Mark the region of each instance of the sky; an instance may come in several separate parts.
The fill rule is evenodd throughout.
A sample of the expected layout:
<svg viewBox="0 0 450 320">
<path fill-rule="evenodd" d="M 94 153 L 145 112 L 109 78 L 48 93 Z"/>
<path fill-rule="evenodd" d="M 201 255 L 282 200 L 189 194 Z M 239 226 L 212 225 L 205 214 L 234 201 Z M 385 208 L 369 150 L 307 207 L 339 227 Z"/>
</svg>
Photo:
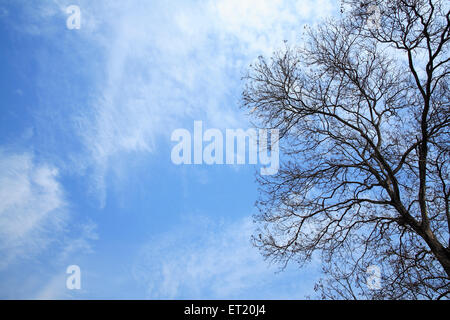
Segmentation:
<svg viewBox="0 0 450 320">
<path fill-rule="evenodd" d="M 293 263 L 281 272 L 280 266 L 265 260 L 251 244 L 250 238 L 256 227 L 252 218 L 257 212 L 254 205 L 259 194 L 255 180 L 257 165 L 175 165 L 171 159 L 171 133 L 179 127 L 192 132 L 195 121 L 202 121 L 204 127 L 222 130 L 252 127 L 249 116 L 239 107 L 243 84 L 242 77 L 259 55 L 269 56 L 287 42 L 295 44 L 302 42 L 304 26 L 315 24 L 338 11 L 339 1 L 326 0 L 268 1 L 258 0 L 148 1 L 64 0 L 0 0 L 0 299 L 303 299 L 314 295 L 314 283 L 320 276 L 320 261 L 315 260 L 301 269 Z M 66 269 L 72 265 L 80 266 L 80 289 L 68 289 Z M 67 6 L 76 5 L 80 11 L 80 28 L 69 28 Z"/>
</svg>

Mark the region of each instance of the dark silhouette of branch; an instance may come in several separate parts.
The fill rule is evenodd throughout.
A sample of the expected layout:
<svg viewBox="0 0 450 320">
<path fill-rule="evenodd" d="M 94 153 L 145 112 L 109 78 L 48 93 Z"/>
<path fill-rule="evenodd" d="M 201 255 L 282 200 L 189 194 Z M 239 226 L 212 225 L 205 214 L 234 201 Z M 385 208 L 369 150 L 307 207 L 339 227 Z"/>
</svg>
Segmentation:
<svg viewBox="0 0 450 320">
<path fill-rule="evenodd" d="M 252 239 L 264 256 L 286 266 L 290 260 L 304 265 L 315 255 L 321 255 L 325 276 L 316 286 L 322 298 L 375 299 L 441 299 L 450 297 L 450 251 L 449 246 L 450 218 L 449 207 L 450 107 L 448 90 L 450 26 L 449 6 L 444 0 L 345 0 L 342 8 L 348 8 L 339 20 L 329 20 L 308 32 L 308 40 L 300 47 L 287 46 L 269 58 L 260 57 L 247 73 L 242 103 L 259 126 L 281 129 L 282 166 L 275 176 L 258 176 L 261 197 L 257 203 L 260 212 L 255 218 L 259 225 L 258 236 Z M 367 286 L 367 267 L 374 264 L 381 268 L 381 289 L 373 290 Z M 374 6 L 380 11 L 378 26 L 368 25 L 369 8 Z"/>
</svg>

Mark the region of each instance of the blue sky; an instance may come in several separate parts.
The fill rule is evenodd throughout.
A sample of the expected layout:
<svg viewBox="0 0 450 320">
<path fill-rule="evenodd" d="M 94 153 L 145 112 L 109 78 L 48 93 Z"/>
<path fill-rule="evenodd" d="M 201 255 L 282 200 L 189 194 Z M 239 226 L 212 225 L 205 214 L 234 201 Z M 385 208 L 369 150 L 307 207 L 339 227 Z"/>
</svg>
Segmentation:
<svg viewBox="0 0 450 320">
<path fill-rule="evenodd" d="M 0 0 L 0 266 L 0 298 L 49 299 L 252 299 L 298 299 L 313 294 L 313 284 L 319 275 L 320 265 L 317 260 L 300 270 L 296 264 L 277 274 L 278 267 L 264 260 L 250 243 L 250 236 L 255 227 L 252 222 L 257 191 L 255 180 L 256 167 L 252 165 L 173 165 L 170 156 L 172 147 L 171 134 L 177 127 L 192 130 L 194 120 L 201 120 L 206 128 L 251 128 L 250 120 L 239 108 L 242 77 L 249 65 L 260 55 L 269 55 L 287 40 L 292 43 L 301 43 L 303 26 L 315 23 L 337 11 L 338 2 L 323 0 L 276 1 L 236 0 L 172 1 L 112 1 L 50 0 L 34 1 Z M 66 267 L 77 264 L 81 270 L 81 290 L 66 289 Z M 78 5 L 82 14 L 80 29 L 67 29 L 68 5 Z"/>
</svg>

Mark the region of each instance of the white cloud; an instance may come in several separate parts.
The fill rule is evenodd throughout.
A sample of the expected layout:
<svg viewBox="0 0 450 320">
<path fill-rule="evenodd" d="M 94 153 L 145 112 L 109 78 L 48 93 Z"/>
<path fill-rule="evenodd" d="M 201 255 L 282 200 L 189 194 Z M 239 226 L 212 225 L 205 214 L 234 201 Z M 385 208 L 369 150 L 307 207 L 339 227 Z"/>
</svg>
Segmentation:
<svg viewBox="0 0 450 320">
<path fill-rule="evenodd" d="M 0 148 L 0 297 L 13 299 L 22 298 L 69 298 L 65 285 L 65 275 L 60 273 L 61 269 L 65 270 L 65 265 L 78 261 L 82 255 L 92 253 L 92 241 L 97 240 L 96 224 L 91 221 L 74 222 L 74 213 L 69 211 L 70 205 L 66 199 L 65 192 L 59 180 L 58 169 L 48 163 L 40 162 L 29 152 L 15 153 Z M 50 260 L 40 260 L 45 257 Z M 20 270 L 27 270 L 21 274 Z"/>
<path fill-rule="evenodd" d="M 92 246 L 92 241 L 98 240 L 99 236 L 97 232 L 97 224 L 90 220 L 77 226 L 74 231 L 75 231 L 76 235 L 69 238 L 61 252 L 58 258 L 61 263 L 65 261 L 69 261 L 69 258 L 78 253 L 82 253 L 87 254 L 94 253 Z"/>
<path fill-rule="evenodd" d="M 298 0 L 295 7 L 297 15 L 310 21 L 312 21 L 329 16 L 337 9 L 338 1 L 326 0 Z"/>
<path fill-rule="evenodd" d="M 63 273 L 59 273 L 53 277 L 40 289 L 38 291 L 31 299 L 44 300 L 67 299 L 71 298 L 70 291 L 66 288 L 66 284 L 67 274 Z"/>
<path fill-rule="evenodd" d="M 106 24 L 103 30 L 108 30 L 103 37 L 106 76 L 98 94 L 84 114 L 80 134 L 91 155 L 95 169 L 95 189 L 99 191 L 103 206 L 106 197 L 105 176 L 112 167 L 111 160 L 122 153 L 139 152 L 153 152 L 157 135 L 170 136 L 169 130 L 182 123 L 185 118 L 194 117 L 207 121 L 210 126 L 232 127 L 243 121 L 239 119 L 237 91 L 230 91 L 239 88 L 239 76 L 250 62 L 260 54 L 269 54 L 276 48 L 281 46 L 284 39 L 293 38 L 299 29 L 299 22 L 295 17 L 292 2 L 274 1 L 223 1 L 217 1 L 186 3 L 182 1 L 169 5 L 164 1 L 149 2 L 141 1 L 132 1 L 103 10 L 98 8 L 95 14 L 108 13 L 109 18 L 100 19 Z M 80 8 L 88 7 L 88 3 L 81 3 Z M 94 31 L 93 36 L 99 37 Z"/>
<path fill-rule="evenodd" d="M 104 205 L 106 194 L 105 178 L 111 168 L 118 171 L 116 158 L 124 154 L 155 152 L 156 140 L 161 136 L 170 137 L 170 128 L 180 125 L 188 118 L 202 119 L 211 127 L 244 127 L 237 106 L 241 74 L 250 62 L 260 54 L 269 54 L 281 45 L 284 38 L 293 41 L 298 38 L 302 24 L 327 8 L 328 1 L 322 0 L 319 5 L 312 5 L 310 1 L 267 1 L 223 0 L 186 2 L 148 1 L 139 0 L 115 2 L 105 1 L 78 1 L 82 14 L 82 23 L 77 43 L 66 40 L 75 38 L 73 32 L 65 30 L 64 11 L 66 1 L 58 1 L 29 5 L 30 16 L 34 16 L 24 31 L 56 38 L 51 39 L 61 43 L 61 52 L 68 55 L 83 52 L 83 46 L 98 46 L 98 55 L 91 58 L 99 61 L 100 70 L 91 70 L 93 78 L 100 81 L 94 85 L 96 93 L 88 105 L 84 104 L 66 118 L 77 117 L 78 131 L 87 153 L 76 157 L 82 167 L 93 168 L 95 187 Z M 136 274 L 148 284 L 152 297 L 174 297 L 186 294 L 201 295 L 207 291 L 213 296 L 232 297 L 252 286 L 258 286 L 265 276 L 273 275 L 273 269 L 269 269 L 256 250 L 249 245 L 250 222 L 246 220 L 238 223 L 217 225 L 207 222 L 197 226 L 205 232 L 197 246 L 190 246 L 185 232 L 174 238 L 168 235 L 171 245 L 161 241 L 147 246 Z M 46 163 L 39 163 L 28 153 L 17 154 L 0 152 L 0 270 L 20 258 L 29 258 L 41 252 L 63 233 L 68 220 L 67 205 L 56 168 Z M 88 223 L 82 235 L 63 242 L 62 256 L 67 257 L 78 251 L 90 251 L 90 241 L 98 237 Z M 52 280 L 41 296 L 49 296 L 58 280 Z M 75 76 L 61 71 L 61 80 L 70 83 Z M 45 83 L 49 74 L 42 74 L 40 82 Z M 310 9 L 297 5 L 303 2 Z M 147 267 L 153 270 L 153 274 L 146 271 Z"/>
<path fill-rule="evenodd" d="M 311 289 L 311 284 L 302 288 L 302 284 L 310 282 L 310 278 L 299 279 L 296 272 L 295 280 L 286 285 L 286 292 L 274 292 L 270 290 L 271 284 L 285 279 L 293 274 L 287 273 L 276 273 L 278 266 L 270 266 L 250 243 L 250 238 L 253 228 L 251 219 L 243 219 L 230 223 L 221 222 L 199 217 L 195 217 L 184 223 L 182 228 L 173 230 L 154 239 L 142 248 L 142 253 L 134 269 L 135 279 L 147 287 L 149 297 L 160 299 L 181 299 L 185 298 L 208 299 L 268 298 L 301 297 Z M 309 271 L 312 279 L 315 265 L 305 273 Z M 257 294 L 261 292 L 259 296 L 248 296 Z"/>
<path fill-rule="evenodd" d="M 135 0 L 118 2 L 81 0 L 78 4 L 82 14 L 81 29 L 76 31 L 79 41 L 73 42 L 75 32 L 68 30 L 64 33 L 54 31 L 65 27 L 65 23 L 58 25 L 52 20 L 50 36 L 58 35 L 62 50 L 66 55 L 80 54 L 85 46 L 95 46 L 98 53 L 93 59 L 99 62 L 98 69 L 92 68 L 92 77 L 95 81 L 92 100 L 82 106 L 74 102 L 78 109 L 69 117 L 76 118 L 78 132 L 87 153 L 76 156 L 75 165 L 83 169 L 93 169 L 92 189 L 98 194 L 103 207 L 106 200 L 106 178 L 109 173 L 122 171 L 116 160 L 122 155 L 133 153 L 149 154 L 155 151 L 157 139 L 170 137 L 170 130 L 182 125 L 188 119 L 202 119 L 212 127 L 243 127 L 248 126 L 238 107 L 241 82 L 240 77 L 259 54 L 269 55 L 276 49 L 283 46 L 283 40 L 295 42 L 299 39 L 304 23 L 330 11 L 331 1 L 321 0 L 319 4 L 311 1 L 245 0 L 177 1 L 176 2 Z M 49 27 L 49 16 L 61 15 L 63 19 L 68 1 L 56 0 L 33 6 L 29 11 L 38 10 L 30 23 L 43 34 Z M 61 75 L 64 81 L 72 81 L 73 74 Z"/>
<path fill-rule="evenodd" d="M 41 252 L 54 239 L 54 235 L 62 231 L 67 219 L 66 203 L 61 186 L 57 180 L 58 170 L 45 164 L 38 164 L 34 163 L 31 155 L 26 153 L 19 154 L 7 153 L 0 150 L 0 253 L 2 257 L 0 264 L 0 269 L 3 269 L 18 258 L 28 258 Z"/>
<path fill-rule="evenodd" d="M 53 244 L 59 248 L 58 253 L 54 258 L 61 262 L 75 254 L 92 252 L 91 241 L 99 237 L 95 231 L 96 225 L 91 221 L 76 224 L 69 226 L 71 215 L 68 210 L 69 205 L 66 200 L 63 188 L 58 179 L 58 170 L 49 164 L 37 162 L 30 153 L 13 153 L 0 149 L 0 270 L 5 270 L 12 264 L 19 261 L 28 261 L 44 252 Z"/>
</svg>

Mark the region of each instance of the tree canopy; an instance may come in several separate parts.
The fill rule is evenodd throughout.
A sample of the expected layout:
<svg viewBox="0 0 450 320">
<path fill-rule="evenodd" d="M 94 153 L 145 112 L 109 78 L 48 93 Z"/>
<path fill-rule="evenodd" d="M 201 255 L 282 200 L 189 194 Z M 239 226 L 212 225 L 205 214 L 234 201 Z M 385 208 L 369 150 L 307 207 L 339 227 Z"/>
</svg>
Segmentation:
<svg viewBox="0 0 450 320">
<path fill-rule="evenodd" d="M 344 0 L 341 18 L 329 20 L 307 31 L 306 41 L 298 46 L 287 45 L 270 57 L 262 57 L 248 70 L 242 102 L 257 126 L 280 129 L 281 166 L 276 176 L 258 176 L 260 186 L 259 213 L 255 217 L 259 227 L 252 240 L 264 256 L 285 266 L 291 260 L 305 265 L 316 254 L 322 259 L 325 277 L 315 286 L 322 298 L 343 299 L 441 299 L 450 297 L 450 259 L 449 238 L 450 222 L 449 139 L 450 110 L 448 84 L 449 64 L 449 4 L 439 0 Z M 374 289 L 367 285 L 368 269 L 372 265 L 380 269 L 381 287 Z"/>
</svg>

